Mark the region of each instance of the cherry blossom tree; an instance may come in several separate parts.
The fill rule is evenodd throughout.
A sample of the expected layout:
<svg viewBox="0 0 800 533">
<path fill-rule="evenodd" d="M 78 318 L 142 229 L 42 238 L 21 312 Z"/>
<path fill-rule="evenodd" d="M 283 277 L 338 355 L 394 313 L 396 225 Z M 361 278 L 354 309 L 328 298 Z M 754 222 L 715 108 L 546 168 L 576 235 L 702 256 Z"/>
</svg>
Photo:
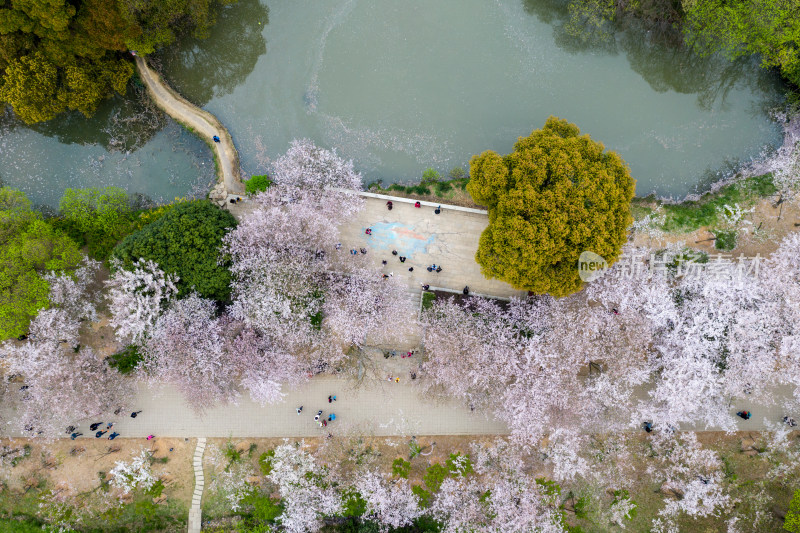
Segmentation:
<svg viewBox="0 0 800 533">
<path fill-rule="evenodd" d="M 665 507 L 658 514 L 668 522 L 682 514 L 692 517 L 716 516 L 730 509 L 734 502 L 725 489 L 722 462 L 713 450 L 703 449 L 694 432 L 683 432 L 680 436 L 664 431 L 655 433 L 652 443 L 656 452 L 657 464 L 648 468 L 648 473 L 655 480 L 662 483 L 662 492 L 671 491 L 677 498 L 667 500 Z"/>
<path fill-rule="evenodd" d="M 53 307 L 41 311 L 31 323 L 29 338 L 22 342 L 7 342 L 0 349 L 4 357 L 9 375 L 18 374 L 24 376 L 25 384 L 22 389 L 9 395 L 17 408 L 17 423 L 28 434 L 49 437 L 60 435 L 66 425 L 124 404 L 132 392 L 130 383 L 125 380 L 89 347 L 79 345 L 78 338 L 81 320 L 93 318 L 95 312 L 91 292 L 86 289 L 98 266 L 96 262 L 87 260 L 74 276 L 49 274 L 52 290 L 50 298 Z"/>
<path fill-rule="evenodd" d="M 473 446 L 475 476 L 461 476 L 444 480 L 430 510 L 432 515 L 443 524 L 443 531 L 447 533 L 476 532 L 530 532 L 553 533 L 565 531 L 558 508 L 557 492 L 527 473 L 519 449 L 500 441 L 493 444 Z"/>
<path fill-rule="evenodd" d="M 176 277 L 164 273 L 155 262 L 148 260 L 136 260 L 131 270 L 125 270 L 117 259 L 112 264 L 113 275 L 106 283 L 108 289 L 107 294 L 111 316 L 110 324 L 115 327 L 119 338 L 125 342 L 139 343 L 143 341 L 147 333 L 173 297 L 177 294 Z"/>
<path fill-rule="evenodd" d="M 149 490 L 156 482 L 156 478 L 152 475 L 151 468 L 151 455 L 149 451 L 142 449 L 139 454 L 134 456 L 130 462 L 116 461 L 114 467 L 109 472 L 111 479 L 110 483 L 115 487 L 121 490 L 122 494 L 128 494 L 136 490 Z"/>
<path fill-rule="evenodd" d="M 422 511 L 419 507 L 417 499 L 407 482 L 403 479 L 388 481 L 378 473 L 373 471 L 366 471 L 358 477 L 355 487 L 367 504 L 365 516 L 369 519 L 381 525 L 386 530 L 408 526 L 412 524 L 415 519 L 422 515 Z"/>
<path fill-rule="evenodd" d="M 289 150 L 273 162 L 273 181 L 280 185 L 306 189 L 314 189 L 321 190 L 331 188 L 339 188 L 357 191 L 362 189 L 362 177 L 354 170 L 352 161 L 346 161 L 339 157 L 335 151 L 331 151 L 317 147 L 308 139 L 296 140 L 291 141 Z"/>
<path fill-rule="evenodd" d="M 179 389 L 193 408 L 199 412 L 219 401 L 227 402 L 237 400 L 236 385 L 237 369 L 229 361 L 225 350 L 222 327 L 215 315 L 215 303 L 194 293 L 183 299 L 174 300 L 168 309 L 157 318 L 144 345 L 142 365 L 153 383 L 170 383 Z"/>
<path fill-rule="evenodd" d="M 280 402 L 285 395 L 282 391 L 285 386 L 293 388 L 305 381 L 308 370 L 301 361 L 289 353 L 276 347 L 269 339 L 257 333 L 254 329 L 232 320 L 228 317 L 222 317 L 222 330 L 225 341 L 224 350 L 227 356 L 229 365 L 237 370 L 241 386 L 248 390 L 252 399 L 264 405 Z"/>
<path fill-rule="evenodd" d="M 304 533 L 320 529 L 324 517 L 339 513 L 342 509 L 342 498 L 338 491 L 326 480 L 327 468 L 317 465 L 314 457 L 304 450 L 304 443 L 290 444 L 288 442 L 275 448 L 271 463 L 272 470 L 266 477 L 277 489 L 284 507 L 283 513 L 276 519 L 285 530 L 294 533 Z"/>
</svg>

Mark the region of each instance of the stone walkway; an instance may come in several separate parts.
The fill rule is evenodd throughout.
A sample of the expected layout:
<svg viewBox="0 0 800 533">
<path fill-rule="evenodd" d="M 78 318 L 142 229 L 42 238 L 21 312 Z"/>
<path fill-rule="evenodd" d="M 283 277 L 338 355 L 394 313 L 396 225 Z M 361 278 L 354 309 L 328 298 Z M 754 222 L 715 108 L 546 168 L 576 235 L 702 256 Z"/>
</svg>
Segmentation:
<svg viewBox="0 0 800 533">
<path fill-rule="evenodd" d="M 188 533 L 199 533 L 201 530 L 202 519 L 201 504 L 204 487 L 203 458 L 206 442 L 206 438 L 198 438 L 196 450 L 193 459 L 193 466 L 195 477 L 195 489 L 193 495 L 188 521 Z"/>
<path fill-rule="evenodd" d="M 190 129 L 208 143 L 214 152 L 216 157 L 218 184 L 211 193 L 210 198 L 223 203 L 229 195 L 243 195 L 245 189 L 241 179 L 238 154 L 228 131 L 215 116 L 187 101 L 164 82 L 159 75 L 150 69 L 143 57 L 135 56 L 139 76 L 153 100 L 161 109 L 177 121 Z M 213 142 L 214 134 L 220 137 L 220 143 Z"/>
</svg>

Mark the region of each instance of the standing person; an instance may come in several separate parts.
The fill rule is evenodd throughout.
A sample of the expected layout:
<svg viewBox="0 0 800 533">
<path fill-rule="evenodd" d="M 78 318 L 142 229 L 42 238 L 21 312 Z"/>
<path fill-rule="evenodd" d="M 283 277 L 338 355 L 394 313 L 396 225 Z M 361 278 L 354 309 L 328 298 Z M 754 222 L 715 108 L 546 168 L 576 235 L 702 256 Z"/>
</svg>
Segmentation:
<svg viewBox="0 0 800 533">
<path fill-rule="evenodd" d="M 77 429 L 75 426 L 71 425 L 66 428 L 66 433 L 69 434 L 73 432 Z"/>
<path fill-rule="evenodd" d="M 442 267 L 441 266 L 437 266 L 435 270 L 438 274 L 439 273 L 442 271 Z"/>
<path fill-rule="evenodd" d="M 331 413 L 328 418 L 328 421 L 334 421 L 336 419 L 336 415 L 333 413 Z"/>
<path fill-rule="evenodd" d="M 469 295 L 469 287 L 467 286 L 465 286 L 462 291 L 463 295 Z"/>
<path fill-rule="evenodd" d="M 428 291 L 430 287 L 430 285 L 428 284 L 421 284 L 423 291 Z"/>
<path fill-rule="evenodd" d="M 441 205 L 438 205 L 434 212 L 437 216 L 438 215 L 441 213 Z"/>
<path fill-rule="evenodd" d="M 421 203 L 418 201 L 416 201 L 414 205 L 415 208 L 421 208 Z"/>
<path fill-rule="evenodd" d="M 408 271 L 411 272 L 413 272 L 414 268 L 415 267 L 409 267 Z"/>
<path fill-rule="evenodd" d="M 360 250 L 361 254 L 366 254 L 367 252 L 368 251 L 364 248 L 361 248 Z"/>
<path fill-rule="evenodd" d="M 113 414 L 117 416 L 123 411 L 122 407 L 120 407 L 116 409 Z"/>
<path fill-rule="evenodd" d="M 139 415 L 138 414 L 142 412 L 141 410 L 133 412 L 130 415 L 131 418 L 135 418 Z"/>
<path fill-rule="evenodd" d="M 300 415 L 303 409 L 303 407 L 302 405 L 297 408 L 296 409 L 297 414 Z"/>
<path fill-rule="evenodd" d="M 215 143 L 220 143 L 220 137 L 218 135 L 214 135 L 212 138 Z"/>
<path fill-rule="evenodd" d="M 108 423 L 107 426 L 107 430 L 109 430 L 113 427 L 114 423 L 112 422 L 113 423 Z"/>
<path fill-rule="evenodd" d="M 393 206 L 393 202 L 390 200 L 386 202 L 386 205 L 388 210 L 392 210 Z"/>
<path fill-rule="evenodd" d="M 407 258 L 404 256 L 400 256 L 399 259 L 401 263 L 404 263 L 405 262 Z"/>
<path fill-rule="evenodd" d="M 387 261 L 388 260 L 382 260 L 382 265 L 384 265 L 384 266 L 388 264 Z"/>
<path fill-rule="evenodd" d="M 91 431 L 93 431 L 98 430 L 96 429 L 104 423 L 102 422 L 96 422 L 98 423 L 94 423 L 89 426 Z"/>
<path fill-rule="evenodd" d="M 430 266 L 428 266 L 427 269 L 428 272 L 432 272 L 433 270 L 434 269 Z"/>
<path fill-rule="evenodd" d="M 397 256 L 398 254 L 397 250 L 392 250 L 392 252 L 391 252 L 393 256 Z"/>
<path fill-rule="evenodd" d="M 794 418 L 789 416 L 784 416 L 782 421 L 791 427 L 795 427 L 797 424 Z"/>
<path fill-rule="evenodd" d="M 367 235 L 371 235 L 372 232 L 371 228 L 367 228 L 365 231 L 366 236 Z"/>
</svg>

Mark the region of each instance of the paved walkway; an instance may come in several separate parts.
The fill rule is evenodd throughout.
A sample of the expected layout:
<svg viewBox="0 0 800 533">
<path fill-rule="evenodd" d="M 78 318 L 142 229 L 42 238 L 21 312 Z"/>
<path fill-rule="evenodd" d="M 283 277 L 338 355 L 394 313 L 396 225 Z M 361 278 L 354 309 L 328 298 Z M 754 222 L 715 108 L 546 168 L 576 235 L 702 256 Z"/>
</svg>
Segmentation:
<svg viewBox="0 0 800 533">
<path fill-rule="evenodd" d="M 204 489 L 203 456 L 206 443 L 206 438 L 197 438 L 197 444 L 195 453 L 193 457 L 193 468 L 195 476 L 195 489 L 193 493 L 192 502 L 188 519 L 188 533 L 200 533 L 202 523 L 201 504 Z"/>
<path fill-rule="evenodd" d="M 218 185 L 212 192 L 212 199 L 223 201 L 230 195 L 244 195 L 244 186 L 241 180 L 238 154 L 228 131 L 212 114 L 187 101 L 164 82 L 159 75 L 150 69 L 143 57 L 135 56 L 139 76 L 156 104 L 169 115 L 177 121 L 191 129 L 211 146 L 215 154 L 217 167 Z M 213 135 L 219 135 L 221 143 L 213 142 Z"/>
</svg>

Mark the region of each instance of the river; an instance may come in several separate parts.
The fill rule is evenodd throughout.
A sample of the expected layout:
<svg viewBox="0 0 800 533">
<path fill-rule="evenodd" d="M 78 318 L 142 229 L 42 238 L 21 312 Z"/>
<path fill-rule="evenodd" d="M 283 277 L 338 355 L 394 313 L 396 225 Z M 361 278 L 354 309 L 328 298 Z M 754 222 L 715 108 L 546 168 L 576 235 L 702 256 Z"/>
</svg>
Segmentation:
<svg viewBox="0 0 800 533">
<path fill-rule="evenodd" d="M 506 154 L 517 138 L 541 126 L 550 114 L 567 119 L 626 159 L 637 182 L 637 194 L 682 195 L 703 187 L 781 143 L 781 127 L 770 119 L 769 110 L 782 103 L 781 83 L 751 59 L 731 62 L 719 57 L 704 58 L 669 45 L 644 30 L 616 31 L 608 41 L 584 43 L 563 31 L 565 12 L 555 0 L 272 0 L 263 5 L 254 0 L 242 0 L 225 10 L 208 40 L 191 40 L 158 55 L 167 80 L 189 99 L 213 113 L 230 129 L 247 173 L 259 173 L 296 137 L 307 137 L 353 160 L 367 182 L 382 179 L 384 183 L 415 181 L 428 166 L 444 172 L 458 165 L 466 167 L 470 156 L 490 148 Z M 154 197 L 170 198 L 210 179 L 210 156 L 202 146 L 168 121 L 127 150 L 108 150 L 108 141 L 100 134 L 123 99 L 115 99 L 102 114 L 90 121 L 74 115 L 61 120 L 61 134 L 0 122 L 0 175 L 6 183 L 26 190 L 40 203 L 51 203 L 66 186 L 115 184 Z"/>
</svg>

